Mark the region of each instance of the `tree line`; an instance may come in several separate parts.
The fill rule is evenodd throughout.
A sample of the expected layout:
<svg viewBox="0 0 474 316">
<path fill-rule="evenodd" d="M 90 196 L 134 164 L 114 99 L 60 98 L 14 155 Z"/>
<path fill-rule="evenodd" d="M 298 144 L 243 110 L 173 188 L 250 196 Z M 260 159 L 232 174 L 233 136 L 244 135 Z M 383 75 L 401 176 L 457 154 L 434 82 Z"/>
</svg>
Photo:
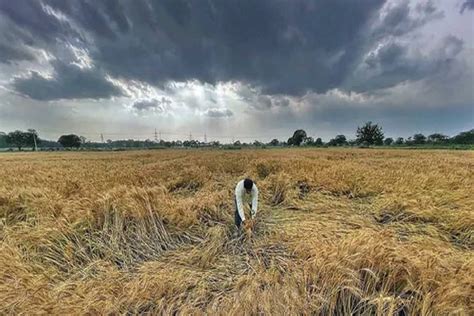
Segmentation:
<svg viewBox="0 0 474 316">
<path fill-rule="evenodd" d="M 181 147 L 215 147 L 230 146 L 236 148 L 240 147 L 253 146 L 259 147 L 266 146 L 303 146 L 318 147 L 341 146 L 356 146 L 360 147 L 381 146 L 412 146 L 435 145 L 447 146 L 452 145 L 474 145 L 474 129 L 460 133 L 452 137 L 440 133 L 436 133 L 426 136 L 420 133 L 415 134 L 409 138 L 397 137 L 398 138 L 385 137 L 382 128 L 379 124 L 375 124 L 369 121 L 356 129 L 356 139 L 349 139 L 344 135 L 337 135 L 327 142 L 323 142 L 321 138 L 314 138 L 310 136 L 302 129 L 297 129 L 287 141 L 281 141 L 276 138 L 267 143 L 264 143 L 256 140 L 251 143 L 245 143 L 237 141 L 232 144 L 222 144 L 218 141 L 214 141 L 206 143 L 195 140 L 153 141 L 148 139 L 143 141 L 131 139 L 123 140 L 107 140 L 105 143 L 88 141 L 85 137 L 73 134 L 61 135 L 57 141 L 53 141 L 41 139 L 36 130 L 30 129 L 23 131 L 18 130 L 8 133 L 0 132 L 0 148 L 16 148 L 20 151 L 26 148 L 39 149 L 49 149 L 51 150 L 64 148 L 68 149 L 79 148 L 93 149 L 116 148 L 153 148 L 160 147 L 164 148 Z"/>
<path fill-rule="evenodd" d="M 337 135 L 326 143 L 322 142 L 321 138 L 314 139 L 313 137 L 308 137 L 305 131 L 301 129 L 295 131 L 292 137 L 285 143 L 290 146 L 357 146 L 362 147 L 402 145 L 409 146 L 424 145 L 428 144 L 433 145 L 474 145 L 474 129 L 460 133 L 452 137 L 440 133 L 436 133 L 426 136 L 420 133 L 415 134 L 407 138 L 399 137 L 395 139 L 389 137 L 385 138 L 382 128 L 379 124 L 375 124 L 369 121 L 362 126 L 358 127 L 356 131 L 356 139 L 349 139 L 344 135 Z"/>
</svg>

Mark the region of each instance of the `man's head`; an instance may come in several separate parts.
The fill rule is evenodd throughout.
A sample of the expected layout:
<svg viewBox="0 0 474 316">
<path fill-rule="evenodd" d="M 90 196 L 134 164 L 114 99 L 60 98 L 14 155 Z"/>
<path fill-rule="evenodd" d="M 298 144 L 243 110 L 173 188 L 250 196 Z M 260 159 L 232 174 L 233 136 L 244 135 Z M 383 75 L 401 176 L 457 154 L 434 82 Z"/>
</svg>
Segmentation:
<svg viewBox="0 0 474 316">
<path fill-rule="evenodd" d="M 253 181 L 250 179 L 246 178 L 244 181 L 244 187 L 247 193 L 250 193 L 252 189 L 253 185 Z"/>
</svg>

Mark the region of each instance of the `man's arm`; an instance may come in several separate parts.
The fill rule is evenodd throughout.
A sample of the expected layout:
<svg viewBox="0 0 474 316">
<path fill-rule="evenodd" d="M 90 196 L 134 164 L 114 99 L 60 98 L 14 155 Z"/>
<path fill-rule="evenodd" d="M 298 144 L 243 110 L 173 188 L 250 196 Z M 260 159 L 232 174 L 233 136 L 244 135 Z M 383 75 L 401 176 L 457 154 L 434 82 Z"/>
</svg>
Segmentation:
<svg viewBox="0 0 474 316">
<path fill-rule="evenodd" d="M 235 190 L 235 196 L 237 209 L 242 222 L 245 221 L 245 217 L 242 198 L 243 183 L 239 182 L 236 187 Z"/>
<path fill-rule="evenodd" d="M 254 183 L 252 190 L 252 217 L 255 217 L 257 212 L 258 206 L 258 194 L 259 194 L 257 186 Z"/>
</svg>

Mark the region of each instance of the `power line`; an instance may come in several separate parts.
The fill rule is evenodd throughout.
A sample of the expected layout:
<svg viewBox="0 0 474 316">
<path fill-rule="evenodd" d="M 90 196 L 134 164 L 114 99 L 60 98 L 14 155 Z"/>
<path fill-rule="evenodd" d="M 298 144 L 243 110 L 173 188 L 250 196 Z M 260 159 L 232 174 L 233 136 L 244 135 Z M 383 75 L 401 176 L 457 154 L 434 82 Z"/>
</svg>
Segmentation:
<svg viewBox="0 0 474 316">
<path fill-rule="evenodd" d="M 144 138 L 151 138 L 162 140 L 164 135 L 179 138 L 184 138 L 189 137 L 189 141 L 193 140 L 193 131 L 188 134 L 178 132 L 166 131 L 158 131 L 156 128 L 153 133 L 129 132 L 96 132 L 92 131 L 82 132 L 75 131 L 75 133 L 80 135 L 89 137 L 90 138 L 95 138 L 92 136 L 99 134 L 101 142 L 103 143 L 106 136 L 111 138 L 126 137 L 131 138 L 135 137 Z M 209 138 L 212 139 L 231 140 L 235 143 L 236 139 L 240 140 L 249 139 L 276 138 L 286 138 L 291 133 L 285 134 L 270 134 L 248 135 L 210 135 L 205 132 L 204 135 L 204 141 L 207 142 Z M 41 132 L 48 133 L 56 133 L 60 134 L 64 131 L 51 130 L 47 129 L 41 129 Z"/>
<path fill-rule="evenodd" d="M 143 133 L 137 132 L 139 133 L 127 132 L 106 132 L 84 131 L 86 132 L 75 131 L 76 134 L 85 135 L 94 135 L 101 134 L 115 136 L 125 135 L 140 136 L 149 136 L 154 135 L 149 133 Z M 208 137 L 223 138 L 230 138 L 234 137 L 239 138 L 250 138 L 273 137 L 286 137 L 292 133 L 284 134 L 271 134 L 237 135 L 207 135 Z M 161 134 L 177 136 L 187 136 L 190 134 L 176 132 L 172 132 L 160 131 L 159 133 Z M 63 131 L 52 130 L 46 129 L 41 129 L 42 132 L 55 133 L 60 134 L 65 132 Z M 190 133 L 191 135 L 197 131 L 191 131 Z"/>
</svg>

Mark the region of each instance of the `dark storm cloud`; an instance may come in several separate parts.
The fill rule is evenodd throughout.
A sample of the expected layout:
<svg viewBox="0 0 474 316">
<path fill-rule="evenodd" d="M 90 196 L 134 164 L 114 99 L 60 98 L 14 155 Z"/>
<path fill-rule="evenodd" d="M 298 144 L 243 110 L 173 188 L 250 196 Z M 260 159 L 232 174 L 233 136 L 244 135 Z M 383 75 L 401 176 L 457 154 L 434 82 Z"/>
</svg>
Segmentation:
<svg viewBox="0 0 474 316">
<path fill-rule="evenodd" d="M 205 113 L 206 116 L 214 118 L 220 118 L 233 116 L 233 112 L 231 110 L 227 109 L 221 109 L 215 108 L 217 109 L 208 109 Z"/>
<path fill-rule="evenodd" d="M 412 8 L 407 0 L 400 0 L 393 3 L 386 13 L 380 24 L 375 31 L 374 34 L 381 37 L 389 35 L 398 36 L 408 33 L 418 28 L 435 19 L 443 17 L 443 13 L 435 7 L 432 1 L 421 3 Z"/>
<path fill-rule="evenodd" d="M 392 64 L 396 63 L 399 59 L 405 55 L 407 48 L 400 45 L 396 43 L 389 43 L 381 48 L 376 52 L 371 53 L 366 59 L 365 62 L 371 67 L 376 67 L 377 65 L 384 64 L 382 65 Z"/>
<path fill-rule="evenodd" d="M 24 60 L 31 61 L 35 59 L 34 55 L 28 45 L 32 43 L 31 35 L 27 32 L 24 31 L 15 24 L 14 22 L 7 18 L 2 18 L 2 15 L 0 13 L 0 63 L 8 63 L 20 61 Z"/>
<path fill-rule="evenodd" d="M 461 11 L 459 12 L 463 13 L 465 9 L 470 10 L 474 10 L 474 0 L 467 0 L 462 4 L 461 9 Z"/>
<path fill-rule="evenodd" d="M 121 95 L 121 91 L 115 86 L 104 78 L 104 74 L 94 68 L 90 69 L 82 69 L 75 65 L 69 65 L 58 62 L 54 62 L 55 73 L 53 78 L 48 78 L 43 76 L 37 72 L 31 72 L 29 77 L 25 78 L 15 78 L 13 85 L 18 92 L 33 99 L 40 100 L 74 99 L 83 98 L 108 98 L 112 96 L 117 96 Z"/>
<path fill-rule="evenodd" d="M 30 52 L 24 47 L 20 46 L 9 45 L 0 42 L 0 63 L 9 63 L 15 61 L 26 60 L 30 61 L 34 60 L 34 55 Z"/>
<path fill-rule="evenodd" d="M 128 31 L 130 27 L 129 23 L 126 17 L 123 5 L 119 2 L 115 0 L 106 0 L 102 3 L 105 5 L 105 12 L 107 12 L 107 14 L 110 20 L 111 21 L 116 24 L 117 27 L 120 32 L 124 33 Z"/>
<path fill-rule="evenodd" d="M 354 77 L 346 82 L 346 89 L 363 92 L 392 87 L 404 81 L 414 81 L 432 77 L 442 73 L 448 72 L 456 57 L 463 49 L 463 41 L 455 36 L 448 36 L 444 38 L 436 49 L 432 51 L 428 58 L 421 58 L 416 55 L 410 54 L 408 46 L 392 41 L 384 44 L 368 54 L 360 68 L 352 74 Z"/>
<path fill-rule="evenodd" d="M 31 45 L 39 45 L 44 41 L 54 43 L 57 39 L 66 38 L 77 35 L 71 28 L 69 24 L 58 19 L 49 13 L 45 9 L 41 1 L 18 0 L 13 1 L 5 0 L 0 0 L 0 15 L 5 18 L 14 23 L 16 27 L 21 28 L 24 32 L 16 40 L 25 42 Z M 8 32 L 12 29 L 2 29 L 1 32 Z"/>
<path fill-rule="evenodd" d="M 94 73 L 94 77 L 100 73 L 126 79 L 143 81 L 154 85 L 163 86 L 169 81 L 197 80 L 213 84 L 223 81 L 240 81 L 260 88 L 264 95 L 301 95 L 309 91 L 322 93 L 342 86 L 372 48 L 385 36 L 400 36 L 416 29 L 442 14 L 429 2 L 411 8 L 405 0 L 387 8 L 384 17 L 378 20 L 386 0 L 364 0 L 358 1 L 336 0 L 233 0 L 226 1 L 210 0 L 117 0 L 95 1 L 90 0 L 72 1 L 53 0 L 33 1 L 24 0 L 16 1 L 0 0 L 0 14 L 6 17 L 32 39 L 28 45 L 51 48 L 53 55 L 67 43 L 87 50 L 95 66 L 102 71 Z M 52 81 L 36 75 L 29 80 L 17 81 L 15 85 L 23 93 L 40 99 L 54 99 L 58 97 L 93 97 L 117 94 L 105 79 L 96 89 L 80 78 L 68 93 L 57 93 L 51 87 L 63 86 L 61 77 L 69 78 L 70 67 L 56 68 L 56 76 Z M 384 64 L 390 61 L 382 58 L 392 58 L 392 76 L 386 82 L 394 85 L 404 80 L 420 77 L 420 71 L 410 74 L 412 66 L 424 60 L 410 60 L 410 64 L 403 64 L 403 52 L 394 50 L 372 62 Z M 269 108 L 273 105 L 262 98 L 257 105 Z M 37 87 L 49 88 L 40 92 Z M 26 57 L 16 53 L 17 59 Z M 99 94 L 98 87 L 106 89 Z M 362 85 L 355 82 L 354 87 Z"/>
</svg>

